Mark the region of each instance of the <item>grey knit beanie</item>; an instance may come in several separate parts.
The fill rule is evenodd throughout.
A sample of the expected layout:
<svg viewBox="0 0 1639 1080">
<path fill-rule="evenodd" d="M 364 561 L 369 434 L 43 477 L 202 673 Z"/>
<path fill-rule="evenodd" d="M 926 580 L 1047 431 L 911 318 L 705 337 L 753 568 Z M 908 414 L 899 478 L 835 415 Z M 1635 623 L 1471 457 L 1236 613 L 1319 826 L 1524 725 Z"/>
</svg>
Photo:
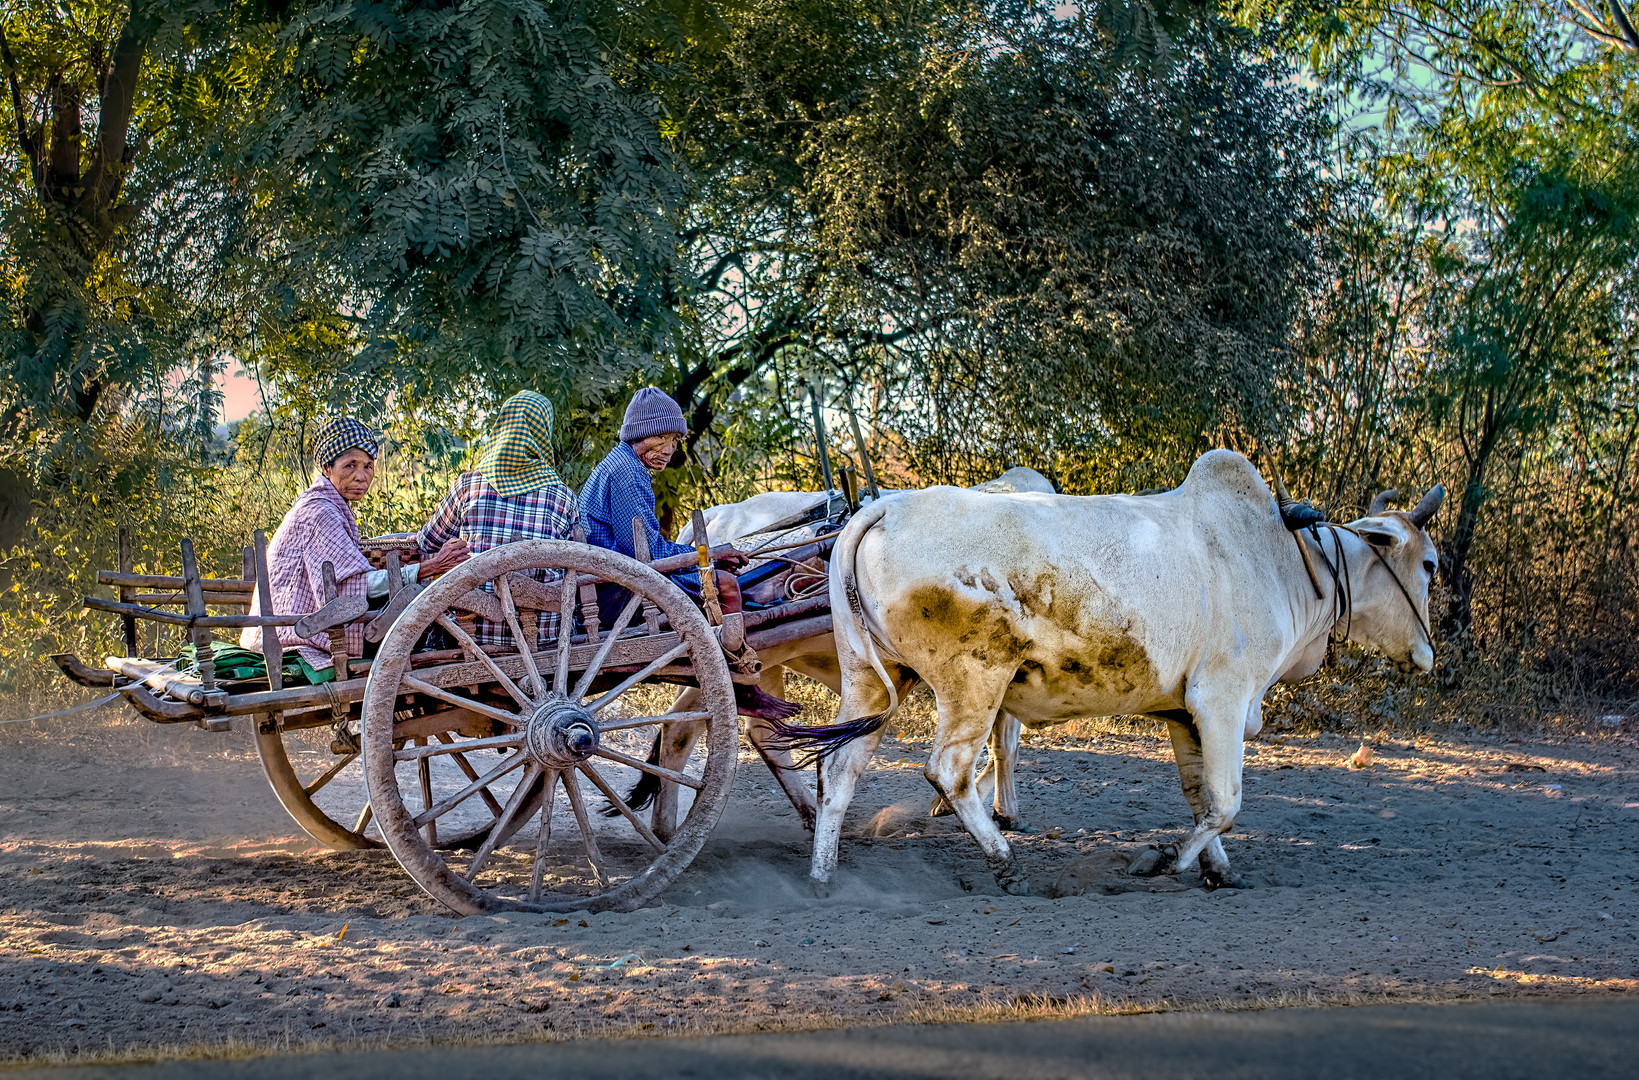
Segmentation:
<svg viewBox="0 0 1639 1080">
<path fill-rule="evenodd" d="M 658 388 L 651 386 L 640 389 L 633 397 L 627 408 L 619 437 L 623 442 L 632 443 L 654 435 L 670 433 L 685 434 L 686 426 L 681 409 L 671 397 Z"/>
</svg>

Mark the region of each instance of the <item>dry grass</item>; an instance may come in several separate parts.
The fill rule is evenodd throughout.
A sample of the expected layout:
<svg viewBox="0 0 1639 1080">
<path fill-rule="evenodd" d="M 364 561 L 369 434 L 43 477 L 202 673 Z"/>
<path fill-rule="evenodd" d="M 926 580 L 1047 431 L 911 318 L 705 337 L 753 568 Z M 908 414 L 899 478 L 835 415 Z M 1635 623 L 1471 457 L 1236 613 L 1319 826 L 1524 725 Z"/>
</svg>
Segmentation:
<svg viewBox="0 0 1639 1080">
<path fill-rule="evenodd" d="M 1171 1012 L 1240 1012 L 1287 1008 L 1453 1003 L 1485 997 L 1469 993 L 1366 994 L 1350 991 L 1330 993 L 1312 992 L 1195 999 L 1157 998 L 1124 999 L 1089 993 L 1057 998 L 1034 994 L 988 997 L 970 1004 L 913 1003 L 897 1014 L 871 1019 L 820 1012 L 779 1019 L 742 1020 L 723 1016 L 699 1016 L 675 1024 L 594 1022 L 570 1030 L 556 1029 L 530 1034 L 430 1036 L 420 1033 L 374 1038 L 305 1038 L 288 1030 L 257 1036 L 157 1045 L 47 1051 L 36 1055 L 0 1059 L 0 1070 L 43 1066 L 130 1065 L 177 1061 L 232 1060 L 298 1054 L 364 1052 L 438 1046 L 474 1047 L 607 1039 L 674 1038 L 794 1033 L 907 1024 L 987 1024 L 1064 1021 L 1104 1016 L 1126 1016 Z"/>
</svg>

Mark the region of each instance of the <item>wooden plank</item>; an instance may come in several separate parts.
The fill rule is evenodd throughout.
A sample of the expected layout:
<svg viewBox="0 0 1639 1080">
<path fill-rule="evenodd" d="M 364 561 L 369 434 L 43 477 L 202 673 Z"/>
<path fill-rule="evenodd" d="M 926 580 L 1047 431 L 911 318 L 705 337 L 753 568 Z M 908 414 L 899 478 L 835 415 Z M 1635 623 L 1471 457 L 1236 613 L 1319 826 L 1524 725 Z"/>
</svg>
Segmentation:
<svg viewBox="0 0 1639 1080">
<path fill-rule="evenodd" d="M 251 626 L 293 626 L 301 616 L 293 615 L 232 615 L 192 617 L 187 614 L 168 611 L 159 608 L 133 604 L 125 604 L 96 597 L 88 596 L 82 598 L 82 605 L 90 609 L 121 614 L 131 614 L 137 617 L 173 625 L 192 625 L 204 628 L 236 629 Z"/>
<path fill-rule="evenodd" d="M 180 542 L 185 594 L 188 599 L 184 611 L 194 620 L 207 615 L 193 544 L 191 538 L 183 538 Z M 190 628 L 190 636 L 195 647 L 195 657 L 202 687 L 207 693 L 215 689 L 215 670 L 210 629 L 198 626 L 196 621 Z"/>
<path fill-rule="evenodd" d="M 140 593 L 132 591 L 127 587 L 120 590 L 124 601 L 143 605 L 158 606 L 168 606 L 185 605 L 187 601 L 186 596 L 171 592 Z M 205 591 L 203 597 L 207 606 L 216 607 L 233 607 L 249 609 L 252 594 Z M 135 644 L 128 641 L 128 645 Z"/>
<path fill-rule="evenodd" d="M 253 548 L 254 570 L 259 610 L 265 614 L 273 609 L 267 554 L 267 538 L 264 530 L 256 530 L 253 534 Z M 279 643 L 276 628 L 264 625 L 261 630 L 261 644 L 270 688 L 274 691 L 282 690 L 282 648 Z"/>
<path fill-rule="evenodd" d="M 129 533 L 127 527 L 121 526 L 118 530 L 118 541 L 120 568 L 122 573 L 129 574 L 133 571 L 132 554 Z M 139 651 L 136 630 L 136 618 L 131 615 L 122 615 L 123 634 L 128 653 L 135 655 Z M 133 598 L 128 587 L 120 587 L 119 598 L 121 602 L 132 602 Z"/>
<path fill-rule="evenodd" d="M 140 574 L 121 571 L 99 570 L 96 579 L 98 584 L 162 590 L 183 590 L 185 578 L 178 576 Z M 255 580 L 223 578 L 201 578 L 202 587 L 208 591 L 223 592 L 250 593 L 255 592 L 256 584 Z"/>
</svg>

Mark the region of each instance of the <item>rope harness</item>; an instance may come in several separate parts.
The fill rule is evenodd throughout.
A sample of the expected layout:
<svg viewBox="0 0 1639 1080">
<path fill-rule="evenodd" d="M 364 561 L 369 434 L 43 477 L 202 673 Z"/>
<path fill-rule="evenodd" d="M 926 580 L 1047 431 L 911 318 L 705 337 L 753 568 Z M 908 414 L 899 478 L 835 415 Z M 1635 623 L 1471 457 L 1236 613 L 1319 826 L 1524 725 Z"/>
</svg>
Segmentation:
<svg viewBox="0 0 1639 1080">
<path fill-rule="evenodd" d="M 1406 602 L 1430 648 L 1434 648 L 1431 631 L 1406 587 L 1394 569 L 1381 552 L 1356 530 L 1347 525 L 1329 522 L 1316 522 L 1304 530 L 1313 536 L 1318 550 L 1334 583 L 1334 624 L 1340 620 L 1345 621 L 1345 630 L 1341 638 L 1329 637 L 1329 645 L 1339 640 L 1347 640 L 1352 630 L 1353 601 L 1348 572 L 1347 555 L 1336 532 L 1348 532 L 1360 538 L 1393 580 Z M 1336 563 L 1328 556 L 1318 530 L 1322 526 L 1335 531 L 1332 537 Z"/>
</svg>

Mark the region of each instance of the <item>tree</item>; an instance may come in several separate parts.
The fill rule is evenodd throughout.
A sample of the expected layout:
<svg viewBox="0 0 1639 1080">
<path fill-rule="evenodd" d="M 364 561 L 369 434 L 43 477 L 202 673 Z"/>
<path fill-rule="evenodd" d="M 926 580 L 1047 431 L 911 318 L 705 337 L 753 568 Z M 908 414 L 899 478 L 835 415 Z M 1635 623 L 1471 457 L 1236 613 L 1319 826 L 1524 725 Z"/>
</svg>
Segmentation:
<svg viewBox="0 0 1639 1080">
<path fill-rule="evenodd" d="M 621 40 L 647 26 L 612 5 L 564 0 L 470 0 L 446 6 L 401 1 L 370 4 L 339 2 L 311 4 L 290 20 L 278 39 L 285 52 L 273 112 L 260 131 L 255 162 L 287 229 L 279 239 L 285 259 L 346 281 L 360 349 L 327 371 L 331 385 L 363 379 L 430 390 L 459 385 L 499 394 L 528 385 L 575 405 L 593 402 L 652 367 L 674 320 L 667 296 L 675 251 L 674 214 L 685 184 L 662 132 L 647 63 Z"/>
<path fill-rule="evenodd" d="M 691 346 L 679 350 L 678 392 L 702 424 L 746 385 L 779 392 L 788 410 L 817 369 L 877 387 L 896 427 L 929 448 L 935 476 L 988 467 L 1011 456 L 1052 468 L 1053 454 L 1104 455 L 1120 441 L 1128 461 L 1157 453 L 1142 442 L 1165 431 L 1193 447 L 1214 425 L 1263 424 L 1283 368 L 1283 341 L 1308 260 L 1304 226 L 1320 128 L 1256 40 L 1213 23 L 1171 38 L 1165 64 L 1132 65 L 1094 17 L 1058 19 L 1036 4 L 818 5 L 766 1 L 733 14 L 731 42 L 674 112 L 707 192 L 692 221 L 699 270 Z"/>
<path fill-rule="evenodd" d="M 7 366 L 4 435 L 90 419 L 107 394 L 119 401 L 162 385 L 165 373 L 190 359 L 209 358 L 219 310 L 207 282 L 244 209 L 238 196 L 212 173 L 254 107 L 252 90 L 269 43 L 267 4 L 213 0 L 138 3 L 12 4 L 0 26 L 0 64 L 4 64 L 8 120 L 0 136 L 5 274 L 0 290 L 0 348 Z"/>
</svg>

